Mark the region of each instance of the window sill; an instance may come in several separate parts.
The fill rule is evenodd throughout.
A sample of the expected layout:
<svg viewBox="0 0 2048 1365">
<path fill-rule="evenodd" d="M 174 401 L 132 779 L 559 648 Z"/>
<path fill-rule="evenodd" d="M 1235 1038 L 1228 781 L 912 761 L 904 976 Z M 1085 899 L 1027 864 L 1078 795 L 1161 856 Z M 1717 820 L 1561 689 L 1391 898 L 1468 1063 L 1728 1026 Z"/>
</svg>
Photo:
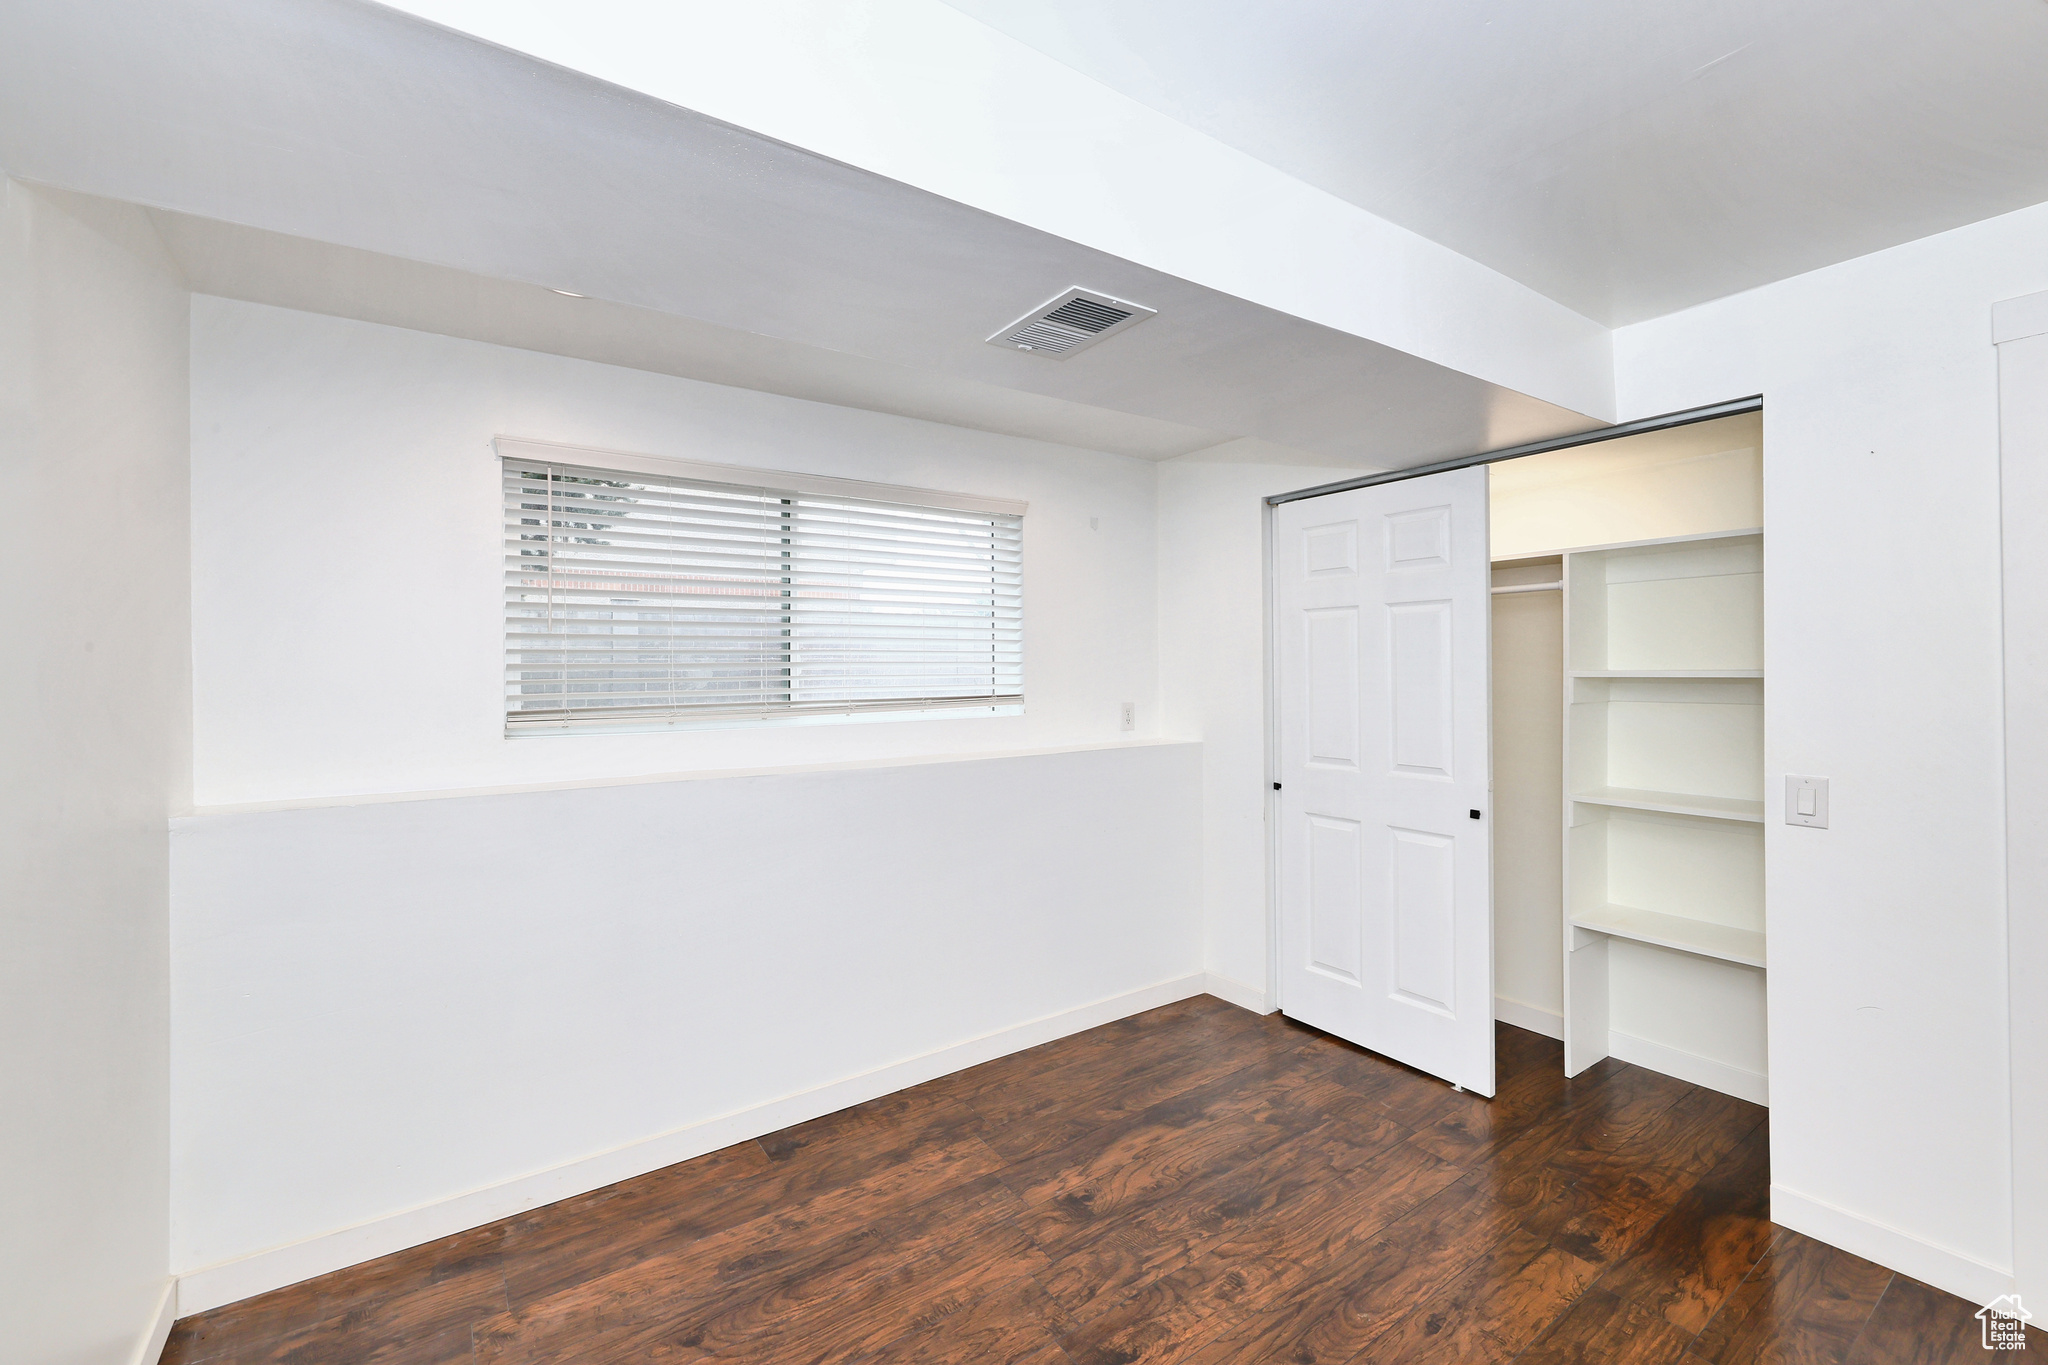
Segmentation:
<svg viewBox="0 0 2048 1365">
<path fill-rule="evenodd" d="M 858 711 L 731 715 L 703 718 L 684 717 L 672 719 L 588 720 L 531 723 L 515 727 L 508 724 L 504 737 L 511 740 L 539 737 L 592 736 L 814 726 L 836 724 L 857 724 L 954 719 L 984 719 L 1025 714 L 1022 702 L 988 706 L 957 706 Z"/>
</svg>

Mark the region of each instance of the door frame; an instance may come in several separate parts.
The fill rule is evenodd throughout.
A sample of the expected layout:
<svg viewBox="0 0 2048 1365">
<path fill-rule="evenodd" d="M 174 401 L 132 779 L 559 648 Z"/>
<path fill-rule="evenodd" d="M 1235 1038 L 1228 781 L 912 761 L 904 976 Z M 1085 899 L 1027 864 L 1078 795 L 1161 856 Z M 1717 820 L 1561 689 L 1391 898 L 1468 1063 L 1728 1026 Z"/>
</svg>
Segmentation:
<svg viewBox="0 0 2048 1365">
<path fill-rule="evenodd" d="M 1328 483 L 1264 497 L 1262 519 L 1264 610 L 1264 665 L 1266 1006 L 1269 1011 L 1285 1008 L 1278 951 L 1280 943 L 1278 881 L 1280 823 L 1275 788 L 1280 751 L 1279 682 L 1277 586 L 1273 562 L 1276 509 L 1282 504 L 1474 466 L 1690 425 L 1763 409 L 1765 398 L 1760 394 L 1596 428 L 1576 433 Z"/>
</svg>

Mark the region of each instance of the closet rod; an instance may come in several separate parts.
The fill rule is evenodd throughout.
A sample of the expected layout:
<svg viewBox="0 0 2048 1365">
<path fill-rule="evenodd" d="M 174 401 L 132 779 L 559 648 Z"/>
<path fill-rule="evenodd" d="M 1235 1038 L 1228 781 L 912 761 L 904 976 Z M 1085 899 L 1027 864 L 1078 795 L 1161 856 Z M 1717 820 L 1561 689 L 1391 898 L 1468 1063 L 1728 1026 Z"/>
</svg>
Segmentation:
<svg viewBox="0 0 2048 1365">
<path fill-rule="evenodd" d="M 1496 595 L 1503 594 L 1548 591 L 1562 591 L 1564 584 L 1560 582 L 1495 586 L 1491 588 L 1491 592 Z"/>
<path fill-rule="evenodd" d="M 1430 463 L 1410 468 L 1374 474 L 1266 497 L 1265 503 L 1275 506 L 1294 501 L 1483 464 L 1682 426 L 1762 409 L 1762 395 L 1754 396 L 1604 427 L 1580 433 Z"/>
</svg>

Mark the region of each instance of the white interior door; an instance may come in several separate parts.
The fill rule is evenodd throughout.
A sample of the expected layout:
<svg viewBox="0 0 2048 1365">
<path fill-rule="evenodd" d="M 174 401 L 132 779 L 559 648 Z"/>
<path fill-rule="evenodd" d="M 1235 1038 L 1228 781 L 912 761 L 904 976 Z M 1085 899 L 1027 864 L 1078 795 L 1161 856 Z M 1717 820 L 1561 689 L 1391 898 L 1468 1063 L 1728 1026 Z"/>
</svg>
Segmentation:
<svg viewBox="0 0 2048 1365">
<path fill-rule="evenodd" d="M 1276 509 L 1273 566 L 1277 620 L 1280 989 L 1285 1014 L 1482 1094 L 1494 1093 L 1490 768 L 1490 582 L 1486 469 L 1475 467 L 1282 504 Z"/>
</svg>

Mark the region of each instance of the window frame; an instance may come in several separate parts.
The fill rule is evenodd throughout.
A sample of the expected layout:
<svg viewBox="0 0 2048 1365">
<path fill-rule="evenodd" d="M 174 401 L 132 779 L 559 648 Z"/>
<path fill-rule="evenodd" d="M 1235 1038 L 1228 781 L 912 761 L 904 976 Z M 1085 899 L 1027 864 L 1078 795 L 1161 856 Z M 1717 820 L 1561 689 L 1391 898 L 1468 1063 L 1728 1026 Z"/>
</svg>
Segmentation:
<svg viewBox="0 0 2048 1365">
<path fill-rule="evenodd" d="M 645 732 L 1019 715 L 1025 707 L 1022 654 L 1024 518 L 1029 505 L 1022 500 L 744 466 L 712 463 L 501 436 L 493 439 L 494 464 L 499 468 L 499 509 L 504 571 L 501 575 L 501 704 L 506 738 L 545 735 Z M 515 529 L 506 493 L 513 464 L 530 463 L 595 475 L 643 476 L 783 497 L 784 504 L 793 508 L 797 497 L 843 498 L 1015 521 L 1016 691 L 979 698 L 890 697 L 807 704 L 795 700 L 794 647 L 789 650 L 791 685 L 778 705 L 740 707 L 703 715 L 684 708 L 658 714 L 607 715 L 601 707 L 588 716 L 549 714 L 523 721 L 514 705 L 517 667 L 513 590 L 516 586 Z M 784 549 L 785 583 L 793 582 L 797 552 Z M 785 614 L 785 637 L 791 637 L 793 620 Z M 794 527 L 797 514 L 792 510 L 784 519 Z"/>
</svg>

